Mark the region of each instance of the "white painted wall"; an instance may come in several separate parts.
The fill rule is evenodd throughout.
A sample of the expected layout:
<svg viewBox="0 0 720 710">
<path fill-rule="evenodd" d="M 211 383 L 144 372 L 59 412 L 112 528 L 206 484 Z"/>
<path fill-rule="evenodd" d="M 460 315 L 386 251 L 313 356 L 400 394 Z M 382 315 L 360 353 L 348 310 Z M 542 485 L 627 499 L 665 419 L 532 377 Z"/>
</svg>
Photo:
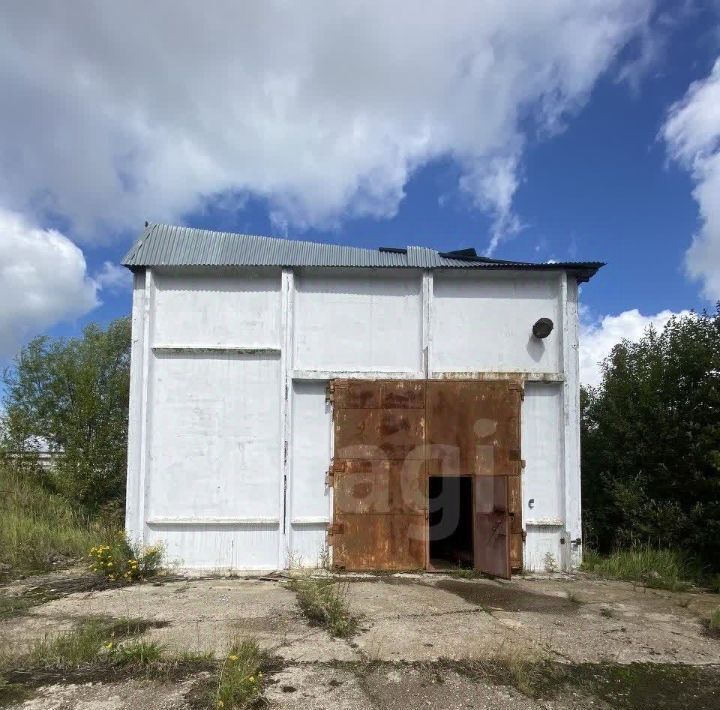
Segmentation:
<svg viewBox="0 0 720 710">
<path fill-rule="evenodd" d="M 564 526 L 564 512 L 563 389 L 562 384 L 553 384 L 529 382 L 525 386 L 521 417 L 522 455 L 526 463 L 522 478 L 523 522 L 527 533 L 524 558 L 525 568 L 543 571 L 550 560 L 559 568 L 566 553 L 561 542 Z"/>
<path fill-rule="evenodd" d="M 325 480 L 331 455 L 332 416 L 330 404 L 326 400 L 326 383 L 322 381 L 312 382 L 296 381 L 293 385 L 292 435 L 290 465 L 289 509 L 290 531 L 288 543 L 293 563 L 305 566 L 313 566 L 317 564 L 325 543 L 326 526 L 331 520 L 332 489 L 327 487 Z"/>
<path fill-rule="evenodd" d="M 579 462 L 579 412 L 577 374 L 577 286 L 562 273 L 318 269 L 183 271 L 162 269 L 136 274 L 134 288 L 129 442 L 127 528 L 131 535 L 146 542 L 165 541 L 170 558 L 189 568 L 276 569 L 292 560 L 314 565 L 321 554 L 333 505 L 324 480 L 331 456 L 332 418 L 324 397 L 327 380 L 340 376 L 411 378 L 519 373 L 527 380 L 522 420 L 524 522 L 527 532 L 525 567 L 543 570 L 548 551 L 562 564 L 578 564 L 582 548 L 567 544 L 580 534 Z M 552 317 L 556 329 L 541 344 L 530 338 L 532 324 L 540 317 Z"/>
<path fill-rule="evenodd" d="M 422 350 L 421 345 L 422 323 L 421 280 L 419 273 L 406 270 L 325 270 L 303 270 L 296 274 L 294 368 L 307 371 L 396 372 L 419 375 L 422 371 Z"/>
<path fill-rule="evenodd" d="M 498 272 L 478 275 L 476 271 L 448 270 L 434 273 L 434 293 L 431 310 L 432 372 L 511 372 L 554 373 L 561 371 L 560 355 L 562 334 L 556 327 L 548 338 L 541 340 L 532 337 L 531 327 L 539 317 L 549 317 L 558 326 L 560 314 L 560 278 L 554 273 Z"/>
<path fill-rule="evenodd" d="M 279 522 L 280 428 L 280 383 L 279 358 L 251 355 L 188 353 L 155 356 L 149 405 L 153 413 L 152 435 L 149 447 L 150 468 L 148 516 L 150 520 L 234 520 L 257 519 Z"/>
<path fill-rule="evenodd" d="M 153 345 L 241 346 L 280 347 L 280 271 L 257 270 L 242 274 L 212 273 L 198 274 L 184 277 L 165 271 L 155 273 L 156 292 L 154 306 L 155 324 Z"/>
</svg>

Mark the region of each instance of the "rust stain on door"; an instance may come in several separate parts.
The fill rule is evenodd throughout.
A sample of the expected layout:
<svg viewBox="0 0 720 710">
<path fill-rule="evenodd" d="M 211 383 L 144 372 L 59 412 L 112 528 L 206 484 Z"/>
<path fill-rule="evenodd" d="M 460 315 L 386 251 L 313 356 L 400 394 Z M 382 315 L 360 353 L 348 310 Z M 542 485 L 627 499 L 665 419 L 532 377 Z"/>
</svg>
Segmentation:
<svg viewBox="0 0 720 710">
<path fill-rule="evenodd" d="M 335 453 L 334 506 L 334 522 L 341 532 L 333 536 L 333 558 L 335 566 L 351 570 L 384 569 L 420 569 L 425 566 L 426 548 L 425 437 L 425 383 L 421 381 L 381 381 L 375 382 L 346 380 L 334 382 Z"/>
<path fill-rule="evenodd" d="M 336 566 L 351 570 L 374 569 L 417 569 L 427 566 L 427 476 L 473 476 L 475 567 L 504 578 L 522 564 L 520 421 L 521 386 L 513 381 L 457 381 L 441 380 L 419 381 L 372 381 L 338 380 L 333 383 L 335 434 L 334 520 L 333 557 Z"/>
</svg>

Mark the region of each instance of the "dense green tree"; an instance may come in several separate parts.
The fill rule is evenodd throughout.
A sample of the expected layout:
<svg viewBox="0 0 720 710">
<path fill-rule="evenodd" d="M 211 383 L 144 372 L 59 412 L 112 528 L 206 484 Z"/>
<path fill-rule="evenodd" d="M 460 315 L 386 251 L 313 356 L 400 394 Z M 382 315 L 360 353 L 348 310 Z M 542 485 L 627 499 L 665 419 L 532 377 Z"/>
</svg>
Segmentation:
<svg viewBox="0 0 720 710">
<path fill-rule="evenodd" d="M 86 327 L 81 337 L 71 339 L 38 337 L 22 349 L 13 366 L 4 372 L 5 391 L 2 436 L 3 448 L 15 455 L 25 451 L 31 461 L 33 451 L 43 448 L 59 453 L 52 471 L 44 476 L 44 482 L 91 511 L 107 505 L 122 505 L 124 496 L 127 436 L 130 352 L 130 319 L 122 318 L 113 322 L 104 330 L 94 324 Z M 34 467 L 34 472 L 41 476 L 41 469 Z"/>
<path fill-rule="evenodd" d="M 639 543 L 683 549 L 708 569 L 720 571 L 720 303 L 714 312 L 672 318 L 660 332 L 650 327 L 638 343 L 624 341 L 617 345 L 602 365 L 603 378 L 600 386 L 582 391 L 582 422 L 583 508 L 587 542 L 602 552 Z"/>
</svg>

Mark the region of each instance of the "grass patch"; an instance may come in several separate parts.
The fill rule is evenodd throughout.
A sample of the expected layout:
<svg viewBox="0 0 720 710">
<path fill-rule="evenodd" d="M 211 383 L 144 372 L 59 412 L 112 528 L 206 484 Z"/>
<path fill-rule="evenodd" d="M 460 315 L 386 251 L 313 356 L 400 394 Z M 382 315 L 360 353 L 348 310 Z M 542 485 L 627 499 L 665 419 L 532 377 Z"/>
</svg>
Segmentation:
<svg viewBox="0 0 720 710">
<path fill-rule="evenodd" d="M 487 575 L 474 569 L 471 567 L 463 567 L 459 565 L 457 567 L 445 570 L 439 570 L 443 573 L 455 578 L 464 579 L 474 579 L 486 577 Z"/>
<path fill-rule="evenodd" d="M 160 660 L 163 654 L 163 648 L 158 644 L 154 642 L 142 640 L 134 640 L 116 647 L 112 654 L 114 662 L 120 665 L 130 664 L 138 666 L 147 666 Z"/>
<path fill-rule="evenodd" d="M 202 681 L 192 700 L 193 707 L 204 708 L 240 709 L 249 707 L 261 697 L 264 685 L 264 668 L 272 669 L 269 660 L 253 639 L 234 642 L 221 664 L 211 654 L 186 652 L 170 655 L 159 644 L 138 637 L 148 629 L 159 624 L 138 619 L 115 620 L 98 618 L 85 620 L 73 630 L 38 642 L 25 654 L 13 657 L 6 653 L 0 656 L 0 705 L 21 700 L 29 695 L 34 688 L 53 683 L 79 683 L 92 681 L 113 682 L 129 677 L 165 681 L 175 681 L 203 671 L 211 672 L 210 677 Z"/>
<path fill-rule="evenodd" d="M 720 605 L 712 612 L 709 618 L 707 624 L 707 630 L 710 635 L 720 638 Z"/>
<path fill-rule="evenodd" d="M 518 650 L 514 652 L 500 653 L 492 660 L 483 664 L 483 672 L 494 683 L 500 685 L 510 685 L 529 698 L 537 699 L 552 697 L 553 685 L 556 680 L 552 665 L 539 659 L 535 656 Z"/>
<path fill-rule="evenodd" d="M 115 619 L 96 618 L 83 620 L 74 630 L 36 642 L 29 651 L 19 656 L 11 654 L 8 648 L 3 648 L 0 657 L 0 706 L 27 697 L 33 688 L 54 683 L 65 683 L 97 681 L 116 681 L 130 676 L 167 681 L 181 679 L 191 674 L 215 669 L 218 665 L 210 654 L 185 653 L 174 655 L 166 655 L 162 646 L 154 642 L 137 638 L 149 628 L 163 626 L 166 622 L 153 622 L 140 619 Z"/>
<path fill-rule="evenodd" d="M 0 654 L 0 705 L 27 696 L 31 688 L 47 683 L 55 682 L 77 675 L 82 678 L 96 675 L 107 667 L 113 665 L 111 649 L 118 640 L 140 633 L 140 622 L 129 620 L 86 619 L 76 628 L 68 632 L 36 642 L 28 652 L 18 657 L 13 655 L 10 649 L 5 646 Z"/>
<path fill-rule="evenodd" d="M 644 585 L 651 588 L 681 591 L 688 589 L 691 585 L 688 580 L 694 577 L 692 568 L 685 557 L 678 551 L 666 549 L 657 549 L 649 547 L 638 547 L 630 550 L 622 550 L 605 557 L 590 551 L 586 552 L 582 569 L 605 578 L 622 580 Z"/>
<path fill-rule="evenodd" d="M 322 626 L 328 630 L 331 635 L 342 638 L 349 638 L 356 632 L 358 624 L 358 618 L 351 614 L 348 601 L 348 583 L 340 582 L 331 577 L 316 577 L 309 574 L 300 574 L 290 578 L 288 582 L 288 588 L 296 594 L 298 603 L 305 617 L 312 623 Z"/>
<path fill-rule="evenodd" d="M 16 595 L 0 594 L 0 621 L 8 618 L 22 614 L 37 604 L 42 602 L 30 596 L 24 595 Z"/>
<path fill-rule="evenodd" d="M 691 666 L 683 664 L 643 663 L 620 664 L 606 663 L 565 664 L 519 652 L 484 661 L 456 661 L 442 660 L 433 664 L 433 668 L 439 670 L 452 670 L 473 679 L 492 683 L 499 686 L 511 686 L 530 699 L 551 700 L 571 696 L 574 704 L 586 697 L 593 706 L 600 699 L 600 705 L 625 710 L 685 710 L 690 703 L 695 710 L 717 710 L 717 698 L 720 693 L 720 675 L 714 666 Z"/>
<path fill-rule="evenodd" d="M 230 649 L 219 670 L 214 698 L 214 707 L 221 708 L 225 710 L 246 708 L 258 700 L 262 693 L 263 685 L 263 675 L 262 666 L 265 658 L 256 641 L 252 639 L 246 639 L 234 643 Z"/>
<path fill-rule="evenodd" d="M 50 570 L 60 561 L 81 558 L 98 539 L 107 535 L 103 526 L 77 511 L 62 497 L 52 494 L 34 481 L 15 472 L 5 463 L 0 462 L 0 564 L 9 566 L 11 575 Z"/>
<path fill-rule="evenodd" d="M 0 592 L 0 621 L 14 616 L 18 616 L 23 614 L 33 607 L 73 593 L 82 592 L 107 588 L 108 584 L 101 578 L 93 574 L 85 574 L 76 576 L 65 576 L 50 580 L 46 580 L 27 589 L 20 594 L 12 594 Z"/>
<path fill-rule="evenodd" d="M 141 655 L 133 651 L 128 652 L 119 644 L 123 641 L 138 636 L 157 624 L 140 619 L 116 619 L 92 618 L 83 620 L 76 628 L 62 634 L 37 641 L 27 653 L 17 658 L 4 654 L 0 659 L 0 671 L 24 672 L 33 670 L 50 673 L 80 669 L 89 665 L 99 663 L 103 665 L 123 665 L 138 660 Z M 146 642 L 133 641 L 129 644 L 128 649 L 145 642 L 145 657 L 149 658 L 151 654 Z M 159 653 L 155 653 L 155 659 L 159 658 Z"/>
<path fill-rule="evenodd" d="M 580 595 L 576 592 L 572 591 L 568 591 L 566 594 L 566 598 L 570 603 L 578 605 L 583 604 L 584 602 Z"/>
</svg>

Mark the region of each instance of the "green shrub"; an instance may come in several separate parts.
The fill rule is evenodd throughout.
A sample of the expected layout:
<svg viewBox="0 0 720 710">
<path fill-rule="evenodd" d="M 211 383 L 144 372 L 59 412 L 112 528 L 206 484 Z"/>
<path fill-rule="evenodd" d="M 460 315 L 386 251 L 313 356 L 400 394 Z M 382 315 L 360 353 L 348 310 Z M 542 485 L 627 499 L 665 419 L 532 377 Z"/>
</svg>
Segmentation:
<svg viewBox="0 0 720 710">
<path fill-rule="evenodd" d="M 129 583 L 150 578 L 157 575 L 162 567 L 164 555 L 164 548 L 161 544 L 145 547 L 131 543 L 125 534 L 121 532 L 113 537 L 108 544 L 96 545 L 89 550 L 89 555 L 91 559 L 91 570 L 102 575 L 111 582 L 124 582 Z"/>
<path fill-rule="evenodd" d="M 585 554 L 582 568 L 599 576 L 642 584 L 649 587 L 674 591 L 682 591 L 690 586 L 688 580 L 695 576 L 692 566 L 680 551 L 675 550 L 657 549 L 650 547 L 638 547 L 627 550 L 621 550 L 607 556 L 602 556 L 588 550 Z"/>
</svg>

